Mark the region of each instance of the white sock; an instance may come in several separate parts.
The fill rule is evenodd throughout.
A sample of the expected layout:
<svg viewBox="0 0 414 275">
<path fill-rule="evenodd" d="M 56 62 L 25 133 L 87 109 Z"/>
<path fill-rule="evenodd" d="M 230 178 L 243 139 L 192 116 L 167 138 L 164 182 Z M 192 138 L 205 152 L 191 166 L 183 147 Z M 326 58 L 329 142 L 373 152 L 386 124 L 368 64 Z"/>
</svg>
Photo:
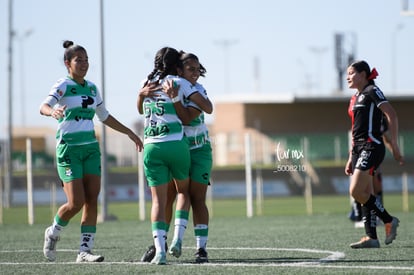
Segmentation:
<svg viewBox="0 0 414 275">
<path fill-rule="evenodd" d="M 187 227 L 188 221 L 187 219 L 183 219 L 177 218 L 174 223 L 174 239 L 178 239 L 183 240 L 183 238 L 185 231 Z"/>
<path fill-rule="evenodd" d="M 55 238 L 59 236 L 60 236 L 61 232 L 62 232 L 64 227 L 60 225 L 54 220 L 52 225 L 49 229 L 49 233 L 51 237 Z"/>
<path fill-rule="evenodd" d="M 202 248 L 206 249 L 206 247 L 208 239 L 208 225 L 204 224 L 198 224 L 194 226 L 194 230 L 196 239 L 196 247 L 197 249 Z"/>
<path fill-rule="evenodd" d="M 81 233 L 80 240 L 80 247 L 79 252 L 84 252 L 86 251 L 91 252 L 93 248 L 94 244 L 94 241 L 95 233 Z"/>
<path fill-rule="evenodd" d="M 165 230 L 161 230 L 160 229 L 152 231 L 152 233 L 154 241 L 154 245 L 156 249 L 156 252 L 166 252 L 165 250 L 166 232 Z"/>
</svg>

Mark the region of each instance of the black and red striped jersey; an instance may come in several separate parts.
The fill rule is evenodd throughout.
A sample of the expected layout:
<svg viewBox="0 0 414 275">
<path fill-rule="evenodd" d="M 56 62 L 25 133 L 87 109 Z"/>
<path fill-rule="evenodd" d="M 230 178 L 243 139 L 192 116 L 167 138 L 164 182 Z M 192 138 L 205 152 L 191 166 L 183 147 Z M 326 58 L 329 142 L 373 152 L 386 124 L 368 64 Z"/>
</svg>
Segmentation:
<svg viewBox="0 0 414 275">
<path fill-rule="evenodd" d="M 382 143 L 382 134 L 384 131 L 384 116 L 382 112 L 379 108 L 380 105 L 387 101 L 386 97 L 378 87 L 374 85 L 368 85 L 362 92 L 358 92 L 351 97 L 350 104 L 348 108 L 348 114 L 350 115 L 352 123 L 352 141 L 354 145 L 357 142 L 368 142 L 366 141 L 374 142 L 379 144 Z"/>
</svg>

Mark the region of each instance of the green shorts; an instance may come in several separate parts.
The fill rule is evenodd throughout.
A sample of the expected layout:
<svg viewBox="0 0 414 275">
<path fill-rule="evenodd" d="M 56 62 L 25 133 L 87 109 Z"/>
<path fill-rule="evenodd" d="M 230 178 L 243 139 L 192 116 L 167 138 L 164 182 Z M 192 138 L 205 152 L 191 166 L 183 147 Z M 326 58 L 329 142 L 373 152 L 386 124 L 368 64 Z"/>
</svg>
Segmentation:
<svg viewBox="0 0 414 275">
<path fill-rule="evenodd" d="M 202 145 L 204 146 L 202 147 L 190 150 L 191 160 L 190 176 L 191 180 L 199 183 L 206 184 L 210 184 L 210 178 L 212 167 L 212 149 L 210 143 Z"/>
<path fill-rule="evenodd" d="M 185 138 L 179 141 L 172 141 L 156 143 L 145 144 L 144 149 L 144 170 L 148 184 L 151 187 L 166 184 L 173 178 L 179 180 L 183 180 L 189 178 L 190 168 L 190 153 L 187 139 Z"/>
<path fill-rule="evenodd" d="M 98 142 L 95 143 L 88 144 L 82 145 L 77 145 L 59 144 L 56 150 L 57 166 L 57 170 L 60 178 L 64 183 L 69 182 L 75 179 L 83 178 L 84 175 L 89 174 L 101 176 L 101 156 L 99 144 Z"/>
</svg>

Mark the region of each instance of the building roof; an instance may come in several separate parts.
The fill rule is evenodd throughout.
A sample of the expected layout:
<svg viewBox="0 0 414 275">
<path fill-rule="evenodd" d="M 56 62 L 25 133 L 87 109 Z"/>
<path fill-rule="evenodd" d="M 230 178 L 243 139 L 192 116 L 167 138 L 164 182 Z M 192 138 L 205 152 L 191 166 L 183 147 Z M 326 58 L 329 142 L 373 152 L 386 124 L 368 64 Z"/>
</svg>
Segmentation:
<svg viewBox="0 0 414 275">
<path fill-rule="evenodd" d="M 350 93 L 340 93 L 328 95 L 297 95 L 290 93 L 279 93 L 275 94 L 261 93 L 253 93 L 251 94 L 233 94 L 223 95 L 217 96 L 213 98 L 214 103 L 234 103 L 257 104 L 285 104 L 305 102 L 348 102 L 351 95 Z M 391 102 L 395 100 L 401 101 L 402 100 L 414 101 L 414 92 L 410 93 L 398 94 L 391 94 L 386 96 Z"/>
</svg>

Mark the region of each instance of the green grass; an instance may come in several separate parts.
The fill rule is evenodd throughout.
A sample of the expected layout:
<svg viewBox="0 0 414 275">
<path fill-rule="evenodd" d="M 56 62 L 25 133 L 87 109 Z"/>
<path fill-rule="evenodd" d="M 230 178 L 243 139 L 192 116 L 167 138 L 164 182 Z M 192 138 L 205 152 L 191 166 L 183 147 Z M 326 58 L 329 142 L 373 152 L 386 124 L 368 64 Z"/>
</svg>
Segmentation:
<svg viewBox="0 0 414 275">
<path fill-rule="evenodd" d="M 105 256 L 104 263 L 88 264 L 74 264 L 79 243 L 79 215 L 74 218 L 62 234 L 62 238 L 58 245 L 58 260 L 54 263 L 47 263 L 42 256 L 43 235 L 44 229 L 51 222 L 52 213 L 48 207 L 36 207 L 35 225 L 27 225 L 27 213 L 24 207 L 4 209 L 4 224 L 0 226 L 0 274 L 174 274 L 353 274 L 414 274 L 414 241 L 413 234 L 414 220 L 411 213 L 402 212 L 401 195 L 385 195 L 387 210 L 401 219 L 397 240 L 389 246 L 384 245 L 384 227 L 378 227 L 381 249 L 354 250 L 349 248 L 349 244 L 363 236 L 363 229 L 355 229 L 347 217 L 349 209 L 349 198 L 345 196 L 325 196 L 313 198 L 313 215 L 307 215 L 304 199 L 300 197 L 278 198 L 269 198 L 264 200 L 262 216 L 246 217 L 246 206 L 244 200 L 215 200 L 212 205 L 212 216 L 210 224 L 208 248 L 210 263 L 202 265 L 192 264 L 195 245 L 192 226 L 189 226 L 185 236 L 183 254 L 179 259 L 168 256 L 168 266 L 156 266 L 140 263 L 139 259 L 151 241 L 150 222 L 138 220 L 138 203 L 109 204 L 108 212 L 117 217 L 117 221 L 110 221 L 99 224 L 96 239 L 95 252 Z M 409 208 L 414 210 L 414 197 L 411 195 Z M 321 260 L 331 255 L 335 257 L 330 261 Z"/>
</svg>

